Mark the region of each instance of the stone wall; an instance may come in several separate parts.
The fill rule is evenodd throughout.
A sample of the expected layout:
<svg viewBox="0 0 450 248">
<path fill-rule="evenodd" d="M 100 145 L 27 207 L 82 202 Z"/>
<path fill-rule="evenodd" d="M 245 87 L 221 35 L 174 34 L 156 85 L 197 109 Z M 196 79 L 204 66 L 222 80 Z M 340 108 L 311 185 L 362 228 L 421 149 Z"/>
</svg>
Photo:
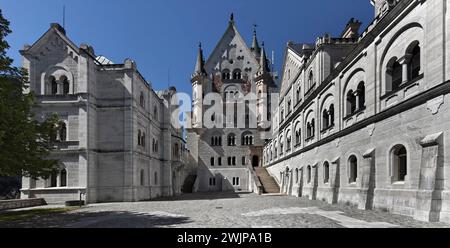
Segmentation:
<svg viewBox="0 0 450 248">
<path fill-rule="evenodd" d="M 31 199 L 11 200 L 4 200 L 0 201 L 0 211 L 2 210 L 13 209 L 24 208 L 37 206 L 46 205 L 46 201 L 42 198 L 37 198 L 35 199 Z"/>
</svg>

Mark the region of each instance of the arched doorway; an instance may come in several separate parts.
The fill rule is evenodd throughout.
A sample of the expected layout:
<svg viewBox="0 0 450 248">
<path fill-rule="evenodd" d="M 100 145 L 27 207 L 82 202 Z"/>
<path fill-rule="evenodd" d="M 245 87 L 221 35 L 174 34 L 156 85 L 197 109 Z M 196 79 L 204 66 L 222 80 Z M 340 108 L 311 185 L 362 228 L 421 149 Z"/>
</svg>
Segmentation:
<svg viewBox="0 0 450 248">
<path fill-rule="evenodd" d="M 259 167 L 259 157 L 257 156 L 253 156 L 252 159 L 252 166 L 255 167 Z"/>
</svg>

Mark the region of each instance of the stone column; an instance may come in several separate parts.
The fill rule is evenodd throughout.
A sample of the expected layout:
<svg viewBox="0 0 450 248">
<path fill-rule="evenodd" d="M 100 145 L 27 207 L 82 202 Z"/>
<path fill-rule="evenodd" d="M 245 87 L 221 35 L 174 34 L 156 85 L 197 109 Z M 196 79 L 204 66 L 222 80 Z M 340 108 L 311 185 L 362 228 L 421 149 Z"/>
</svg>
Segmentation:
<svg viewBox="0 0 450 248">
<path fill-rule="evenodd" d="M 338 197 L 340 185 L 340 158 L 337 158 L 333 160 L 330 166 L 330 186 L 332 189 L 333 193 L 332 202 L 330 203 L 334 204 L 337 204 L 338 202 Z"/>
<path fill-rule="evenodd" d="M 375 149 L 371 149 L 367 151 L 363 154 L 364 161 L 362 161 L 361 172 L 361 181 L 360 200 L 358 203 L 358 208 L 365 210 L 371 210 L 373 207 L 373 202 L 375 183 Z"/>
<path fill-rule="evenodd" d="M 419 181 L 419 188 L 416 199 L 416 208 L 414 218 L 421 221 L 438 222 L 440 219 L 440 214 L 442 202 L 442 198 L 441 194 L 443 190 L 443 177 L 442 172 L 443 166 L 442 161 L 439 161 L 438 157 L 442 156 L 439 151 L 440 145 L 442 141 L 442 132 L 426 136 L 420 143 L 422 147 L 422 154 Z"/>
</svg>

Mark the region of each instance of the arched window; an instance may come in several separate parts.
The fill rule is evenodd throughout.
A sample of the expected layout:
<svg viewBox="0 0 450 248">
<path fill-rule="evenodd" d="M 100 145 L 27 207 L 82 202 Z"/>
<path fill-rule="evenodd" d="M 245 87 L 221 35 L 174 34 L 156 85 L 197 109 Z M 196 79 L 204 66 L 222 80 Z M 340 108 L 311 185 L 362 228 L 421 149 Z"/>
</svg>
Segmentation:
<svg viewBox="0 0 450 248">
<path fill-rule="evenodd" d="M 365 105 L 365 84 L 364 82 L 360 82 L 357 87 L 358 106 L 358 109 L 364 109 Z"/>
<path fill-rule="evenodd" d="M 140 171 L 140 185 L 143 186 L 145 185 L 145 176 L 144 171 L 142 168 Z"/>
<path fill-rule="evenodd" d="M 353 90 L 351 90 L 347 93 L 346 102 L 347 112 L 347 116 L 352 115 L 356 110 L 356 98 L 354 93 Z"/>
<path fill-rule="evenodd" d="M 229 134 L 228 137 L 228 146 L 236 146 L 236 138 L 235 134 Z"/>
<path fill-rule="evenodd" d="M 418 43 L 413 48 L 411 52 L 412 57 L 408 65 L 408 74 L 409 80 L 412 80 L 418 77 L 420 73 L 421 67 L 421 49 Z"/>
<path fill-rule="evenodd" d="M 140 92 L 140 106 L 143 107 L 145 106 L 145 101 L 143 92 Z"/>
<path fill-rule="evenodd" d="M 325 109 L 323 110 L 322 119 L 322 126 L 323 130 L 325 130 L 330 126 L 329 119 L 329 113 L 327 109 Z"/>
<path fill-rule="evenodd" d="M 215 114 L 212 114 L 211 117 L 211 121 L 214 122 L 215 122 L 216 118 L 215 119 Z"/>
<path fill-rule="evenodd" d="M 253 139 L 254 141 L 253 134 L 249 132 L 246 132 L 242 134 L 241 139 L 241 144 L 244 145 L 253 145 Z"/>
<path fill-rule="evenodd" d="M 65 122 L 60 122 L 59 127 L 59 141 L 64 142 L 67 140 L 67 128 Z"/>
<path fill-rule="evenodd" d="M 230 75 L 230 71 L 226 69 L 224 71 L 223 69 L 222 75 L 222 79 L 225 80 L 231 79 Z"/>
<path fill-rule="evenodd" d="M 299 145 L 301 142 L 301 130 L 300 128 L 296 130 L 295 135 L 295 139 L 296 145 Z"/>
<path fill-rule="evenodd" d="M 70 89 L 70 85 L 68 80 L 66 76 L 62 76 L 60 80 L 62 81 L 63 85 L 63 94 L 65 95 L 69 94 Z"/>
<path fill-rule="evenodd" d="M 330 120 L 329 122 L 330 126 L 334 126 L 335 113 L 334 108 L 334 104 L 331 104 L 329 110 L 329 114 Z"/>
<path fill-rule="evenodd" d="M 60 175 L 60 187 L 66 187 L 67 185 L 67 171 L 68 170 L 65 169 L 61 170 Z"/>
<path fill-rule="evenodd" d="M 56 95 L 58 92 L 58 87 L 55 77 L 51 76 L 50 79 L 51 93 L 52 95 Z"/>
<path fill-rule="evenodd" d="M 307 125 L 307 138 L 308 140 L 311 136 L 312 138 L 312 132 L 313 134 L 312 129 L 312 127 L 310 122 L 308 122 Z"/>
<path fill-rule="evenodd" d="M 397 91 L 399 88 L 403 80 L 402 75 L 403 77 L 402 66 L 399 62 L 398 62 L 396 57 L 395 57 L 391 59 L 387 65 L 386 72 L 386 91 L 388 92 L 393 91 Z"/>
<path fill-rule="evenodd" d="M 298 103 L 301 99 L 300 92 L 301 94 L 301 88 L 302 87 L 298 86 L 296 92 L 296 99 Z"/>
<path fill-rule="evenodd" d="M 329 163 L 327 162 L 325 162 L 323 167 L 324 171 L 324 183 L 328 183 L 329 181 Z"/>
<path fill-rule="evenodd" d="M 312 175 L 311 166 L 308 166 L 307 169 L 307 182 L 308 184 L 311 183 L 311 178 L 312 177 L 311 173 Z"/>
<path fill-rule="evenodd" d="M 233 75 L 233 79 L 241 79 L 242 77 L 241 78 L 242 74 L 241 76 L 241 70 L 237 69 L 235 71 L 234 69 Z"/>
<path fill-rule="evenodd" d="M 356 156 L 352 155 L 349 159 L 349 183 L 356 183 L 357 178 L 358 174 L 357 169 L 358 171 L 357 164 L 357 160 Z"/>
<path fill-rule="evenodd" d="M 57 187 L 57 180 L 58 172 L 55 170 L 54 169 L 51 173 L 50 178 L 50 187 Z"/>
<path fill-rule="evenodd" d="M 407 174 L 407 152 L 406 148 L 402 145 L 398 145 L 393 148 L 391 156 L 392 176 L 393 182 L 401 182 L 405 181 L 405 178 Z"/>
</svg>

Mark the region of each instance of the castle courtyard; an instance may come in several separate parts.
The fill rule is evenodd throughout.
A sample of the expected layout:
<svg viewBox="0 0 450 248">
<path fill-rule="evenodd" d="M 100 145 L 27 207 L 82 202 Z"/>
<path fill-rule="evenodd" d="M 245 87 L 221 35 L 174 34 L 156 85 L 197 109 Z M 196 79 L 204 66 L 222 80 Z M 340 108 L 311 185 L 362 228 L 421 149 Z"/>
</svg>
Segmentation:
<svg viewBox="0 0 450 248">
<path fill-rule="evenodd" d="M 341 205 L 331 205 L 323 202 L 288 196 L 272 195 L 259 196 L 255 194 L 239 193 L 196 193 L 170 198 L 158 199 L 146 202 L 91 204 L 80 209 L 76 207 L 67 212 L 38 215 L 28 218 L 12 220 L 3 220 L 1 217 L 14 211 L 29 211 L 30 209 L 11 210 L 6 212 L 0 212 L 0 227 L 25 227 L 42 228 L 46 227 L 79 228 L 206 228 L 212 227 L 217 228 L 367 228 L 448 228 L 450 225 L 442 223 L 430 223 L 417 221 L 410 217 L 392 214 L 382 210 L 367 211 L 359 210 L 349 206 Z M 52 208 L 63 207 L 55 205 L 49 205 L 32 209 Z"/>
</svg>

